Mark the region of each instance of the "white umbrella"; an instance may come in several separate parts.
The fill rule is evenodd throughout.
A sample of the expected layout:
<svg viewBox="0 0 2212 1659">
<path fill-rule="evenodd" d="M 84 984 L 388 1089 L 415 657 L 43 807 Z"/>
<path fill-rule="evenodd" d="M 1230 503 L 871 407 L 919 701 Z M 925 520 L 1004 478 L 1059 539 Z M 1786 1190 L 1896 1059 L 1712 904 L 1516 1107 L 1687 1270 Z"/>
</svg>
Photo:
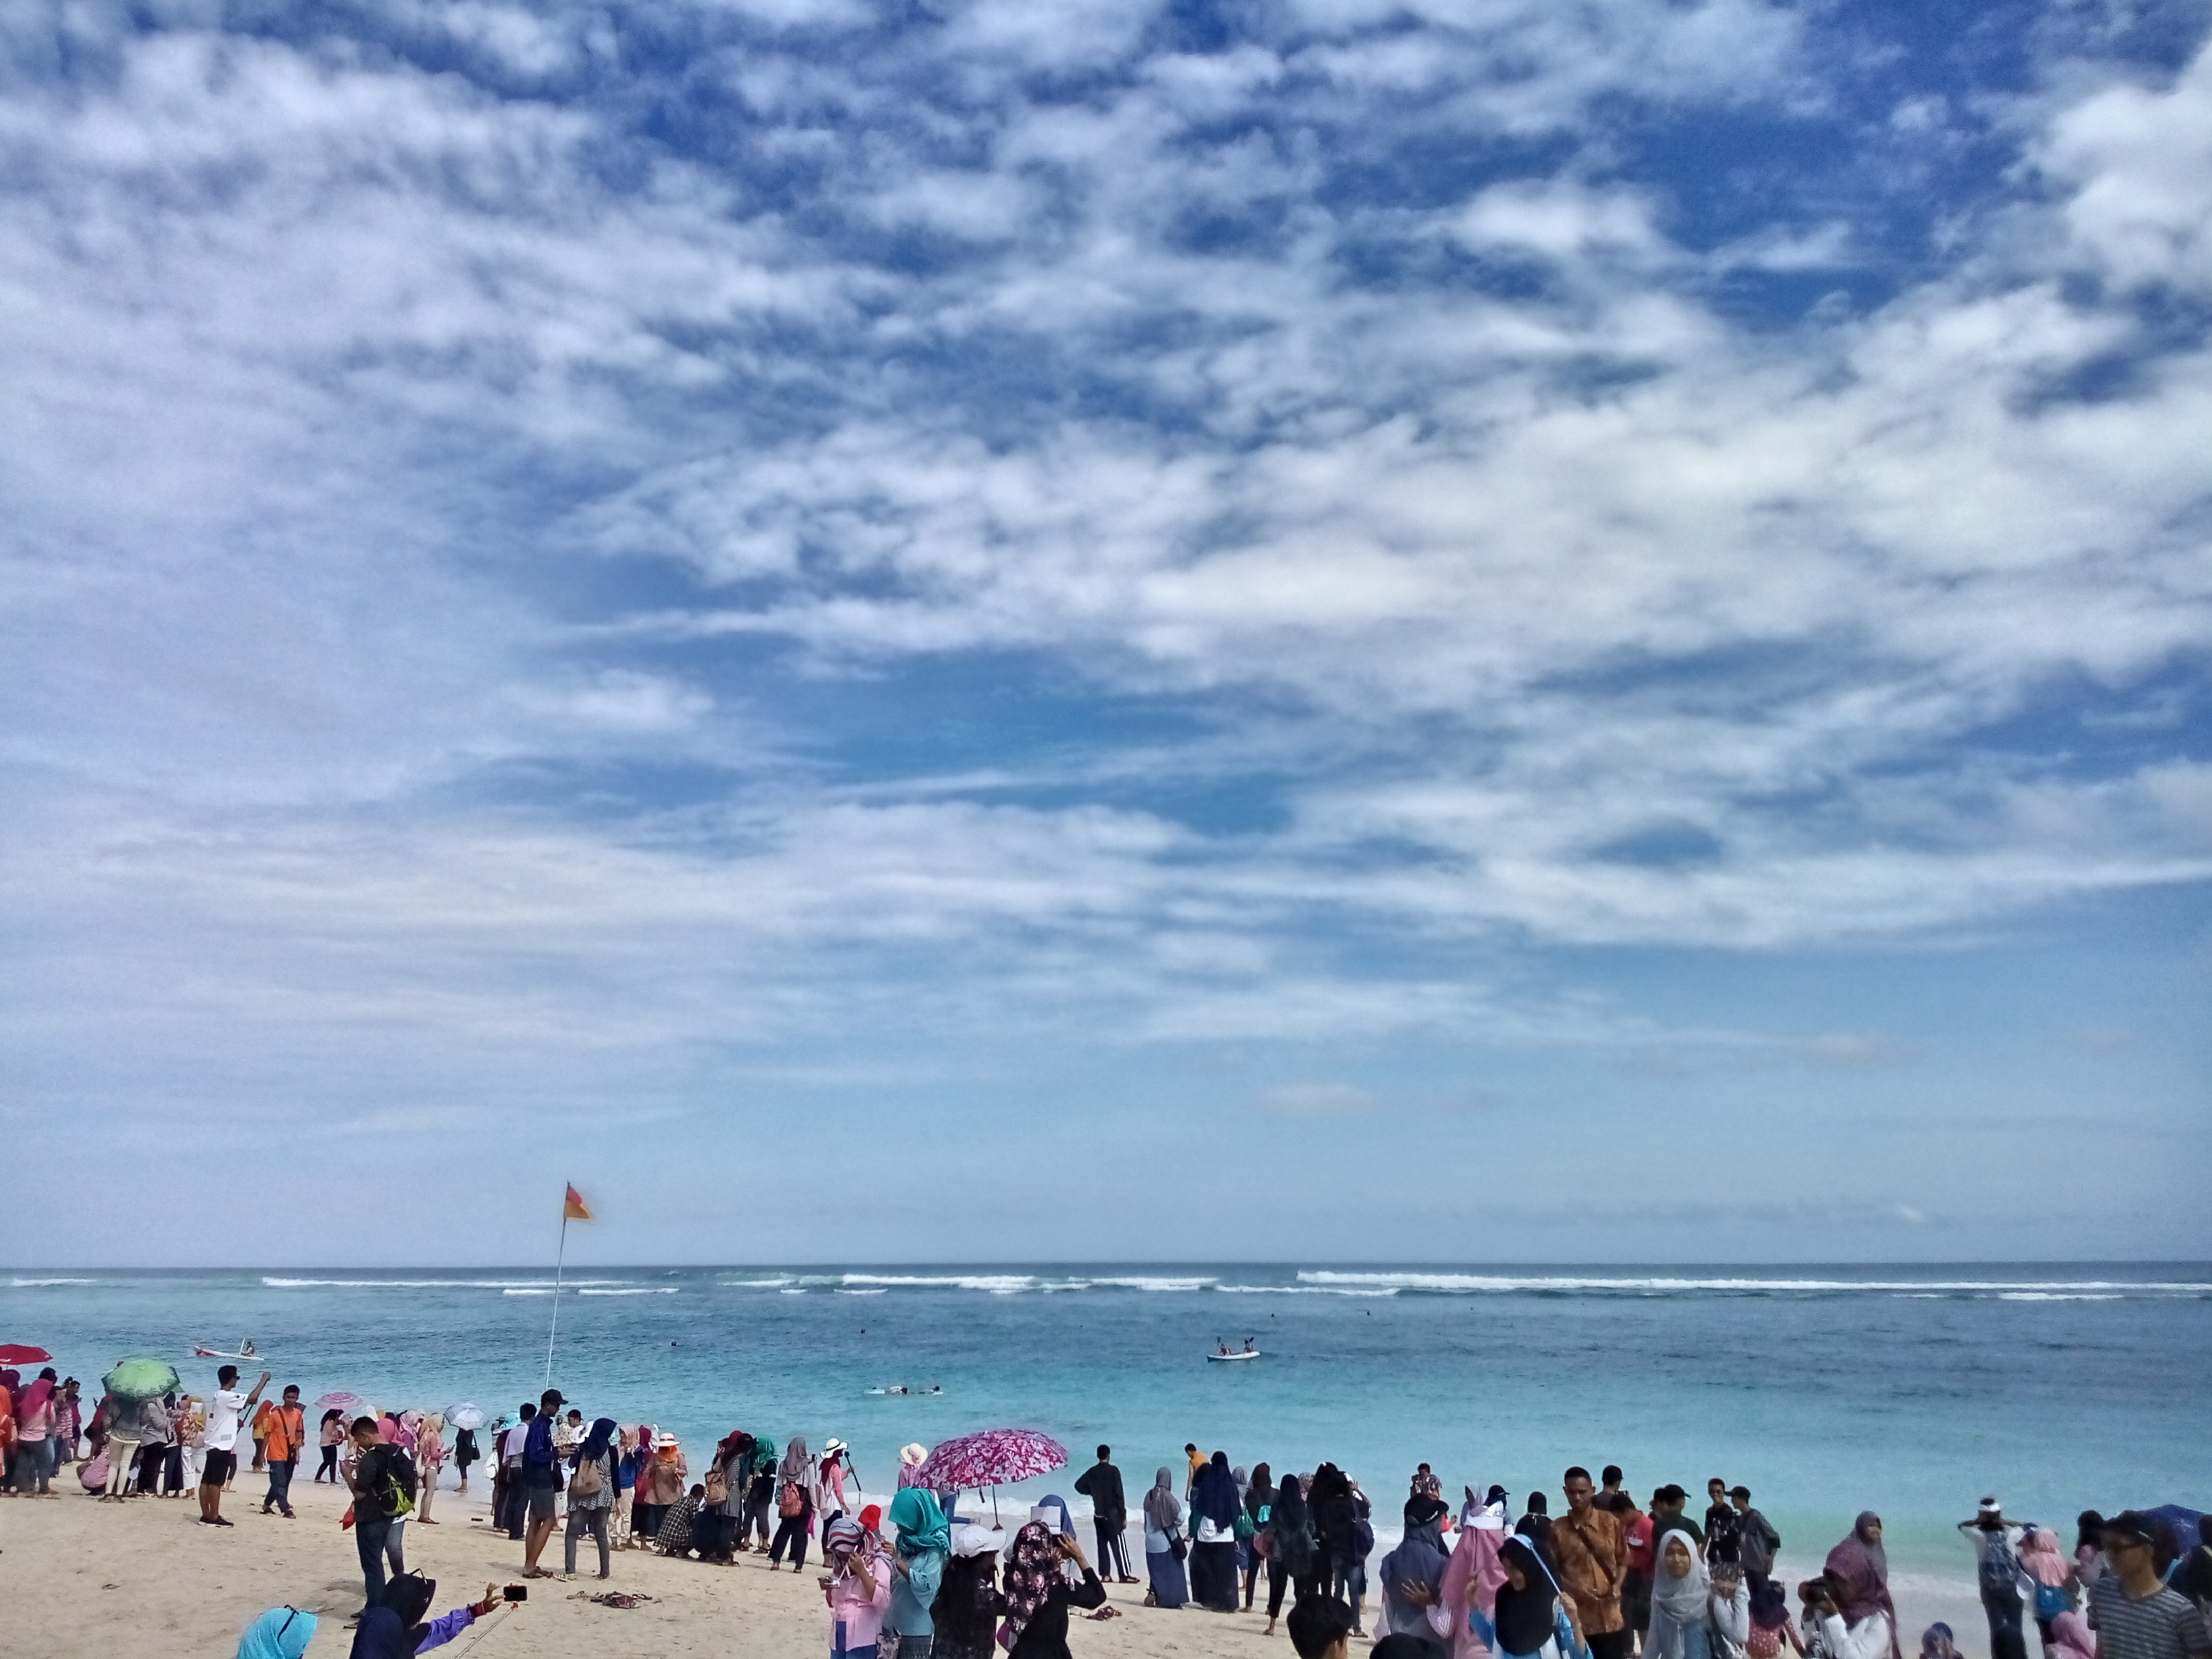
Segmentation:
<svg viewBox="0 0 2212 1659">
<path fill-rule="evenodd" d="M 458 1429 L 473 1431 L 483 1427 L 486 1420 L 485 1415 L 482 1409 L 472 1403 L 463 1402 L 448 1407 L 444 1413 L 445 1420 L 448 1425 Z"/>
</svg>

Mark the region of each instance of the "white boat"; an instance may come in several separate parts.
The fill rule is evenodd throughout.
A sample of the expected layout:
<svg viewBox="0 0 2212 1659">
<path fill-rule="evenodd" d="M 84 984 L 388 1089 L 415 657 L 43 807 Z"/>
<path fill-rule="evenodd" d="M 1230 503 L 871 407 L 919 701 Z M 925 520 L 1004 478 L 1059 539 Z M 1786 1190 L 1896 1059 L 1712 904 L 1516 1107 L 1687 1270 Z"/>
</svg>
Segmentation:
<svg viewBox="0 0 2212 1659">
<path fill-rule="evenodd" d="M 1248 1349 L 1243 1352 L 1208 1352 L 1205 1357 L 1207 1361 L 1216 1363 L 1224 1363 L 1255 1360 L 1263 1356 L 1258 1350 Z"/>
</svg>

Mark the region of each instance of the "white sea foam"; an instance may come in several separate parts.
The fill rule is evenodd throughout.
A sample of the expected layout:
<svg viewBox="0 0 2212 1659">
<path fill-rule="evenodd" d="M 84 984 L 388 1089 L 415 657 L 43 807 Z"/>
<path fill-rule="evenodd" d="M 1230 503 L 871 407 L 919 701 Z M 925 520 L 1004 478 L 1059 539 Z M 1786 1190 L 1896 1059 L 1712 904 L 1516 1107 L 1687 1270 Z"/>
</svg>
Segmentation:
<svg viewBox="0 0 2212 1659">
<path fill-rule="evenodd" d="M 544 1288 L 509 1287 L 503 1290 L 502 1294 L 508 1296 L 524 1297 L 550 1296 L 555 1294 L 550 1287 Z"/>
<path fill-rule="evenodd" d="M 1196 1291 L 1217 1285 L 1218 1281 L 1212 1277 L 1176 1278 L 1137 1276 L 1098 1279 L 1090 1282 L 1099 1285 L 1164 1293 Z"/>
<path fill-rule="evenodd" d="M 550 1291 L 556 1282 L 551 1279 L 484 1280 L 446 1279 L 310 1279 L 264 1276 L 260 1280 L 264 1286 L 280 1288 L 331 1287 L 359 1288 L 483 1288 L 519 1292 L 541 1287 Z M 621 1285 L 628 1282 L 618 1278 L 562 1280 L 564 1288 Z"/>
<path fill-rule="evenodd" d="M 578 1294 L 587 1296 L 617 1297 L 672 1294 L 678 1293 L 678 1287 L 663 1286 L 615 1289 L 581 1289 Z"/>
<path fill-rule="evenodd" d="M 1322 1295 L 1376 1297 L 1395 1297 L 1402 1288 L 1395 1285 L 1380 1285 L 1360 1287 L 1307 1285 L 1217 1285 L 1214 1288 L 1221 1293 L 1242 1294 Z"/>
<path fill-rule="evenodd" d="M 779 1292 L 783 1295 L 793 1296 L 803 1295 L 808 1293 L 805 1287 L 785 1287 Z"/>
<path fill-rule="evenodd" d="M 18 1278 L 11 1279 L 11 1286 L 18 1288 L 94 1284 L 99 1281 L 90 1278 Z"/>
<path fill-rule="evenodd" d="M 893 1287 L 951 1287 L 996 1294 L 1013 1294 L 1037 1288 L 1036 1276 L 1028 1274 L 931 1276 L 847 1273 L 842 1276 L 843 1285 Z"/>
<path fill-rule="evenodd" d="M 2078 1291 L 2071 1292 L 2037 1291 L 2018 1291 L 2001 1292 L 1996 1299 L 2010 1301 L 2106 1301 L 2124 1299 L 2121 1293 L 2103 1291 L 2093 1292 Z"/>
<path fill-rule="evenodd" d="M 834 1294 L 860 1297 L 878 1296 L 887 1294 L 887 1291 L 880 1286 L 872 1288 L 840 1288 L 835 1291 Z"/>
<path fill-rule="evenodd" d="M 722 1286 L 738 1288 L 779 1288 L 791 1284 L 793 1280 L 789 1275 L 769 1279 L 716 1281 Z"/>
<path fill-rule="evenodd" d="M 1881 1280 L 1650 1276 L 1617 1278 L 1571 1275 L 1522 1276 L 1423 1272 L 1362 1272 L 1302 1271 L 1297 1275 L 1304 1285 L 1384 1286 L 1424 1292 L 1468 1294 L 1589 1292 L 1648 1295 L 1684 1294 L 2023 1293 L 2201 1294 L 2212 1291 L 2212 1283 L 2190 1281 L 2034 1280 Z"/>
</svg>

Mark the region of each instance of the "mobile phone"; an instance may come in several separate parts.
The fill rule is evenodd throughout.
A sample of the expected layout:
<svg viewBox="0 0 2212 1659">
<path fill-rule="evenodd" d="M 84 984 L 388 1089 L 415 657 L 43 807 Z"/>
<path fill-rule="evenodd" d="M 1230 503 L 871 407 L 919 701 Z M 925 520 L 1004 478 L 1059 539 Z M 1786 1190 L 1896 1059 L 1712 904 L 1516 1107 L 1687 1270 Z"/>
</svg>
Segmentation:
<svg viewBox="0 0 2212 1659">
<path fill-rule="evenodd" d="M 503 1600 L 509 1604 L 526 1601 L 528 1595 L 527 1586 L 521 1584 L 507 1584 L 502 1590 Z"/>
</svg>

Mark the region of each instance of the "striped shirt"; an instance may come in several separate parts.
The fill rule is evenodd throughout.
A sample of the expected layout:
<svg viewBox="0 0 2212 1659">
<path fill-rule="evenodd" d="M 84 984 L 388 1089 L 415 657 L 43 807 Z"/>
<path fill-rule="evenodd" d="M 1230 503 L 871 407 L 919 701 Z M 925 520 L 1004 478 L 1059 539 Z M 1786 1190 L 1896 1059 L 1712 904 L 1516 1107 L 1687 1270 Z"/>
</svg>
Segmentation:
<svg viewBox="0 0 2212 1659">
<path fill-rule="evenodd" d="M 2212 1635 L 2209 1635 L 2203 1617 L 2190 1601 L 2170 1587 L 2161 1586 L 2154 1594 L 2138 1599 L 2128 1597 L 2117 1574 L 2109 1574 L 2096 1581 L 2089 1599 L 2088 1624 L 2097 1632 L 2100 1659 L 2185 1659 L 2212 1651 Z"/>
</svg>

